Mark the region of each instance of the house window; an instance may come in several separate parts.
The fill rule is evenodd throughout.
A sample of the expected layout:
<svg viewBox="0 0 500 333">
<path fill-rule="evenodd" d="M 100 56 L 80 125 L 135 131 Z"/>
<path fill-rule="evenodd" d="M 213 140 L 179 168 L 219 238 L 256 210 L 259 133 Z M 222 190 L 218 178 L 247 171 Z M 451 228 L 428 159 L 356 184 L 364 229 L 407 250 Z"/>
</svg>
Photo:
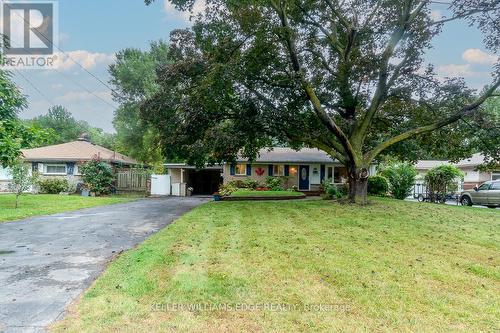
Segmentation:
<svg viewBox="0 0 500 333">
<path fill-rule="evenodd" d="M 335 183 L 339 184 L 344 183 L 348 180 L 348 176 L 347 169 L 344 167 L 335 167 L 334 170 L 334 183 Z"/>
<path fill-rule="evenodd" d="M 246 164 L 236 164 L 235 169 L 235 175 L 242 176 L 246 175 L 247 173 L 247 168 Z"/>
<path fill-rule="evenodd" d="M 273 176 L 277 177 L 284 176 L 284 165 L 273 165 Z"/>
<path fill-rule="evenodd" d="M 334 173 L 334 167 L 327 167 L 326 179 L 329 180 L 331 180 L 333 183 Z"/>
<path fill-rule="evenodd" d="M 500 171 L 496 172 L 493 172 L 492 175 L 492 180 L 500 180 Z"/>
<path fill-rule="evenodd" d="M 43 173 L 50 175 L 66 175 L 67 172 L 65 164 L 46 164 L 45 167 L 45 172 Z"/>
</svg>

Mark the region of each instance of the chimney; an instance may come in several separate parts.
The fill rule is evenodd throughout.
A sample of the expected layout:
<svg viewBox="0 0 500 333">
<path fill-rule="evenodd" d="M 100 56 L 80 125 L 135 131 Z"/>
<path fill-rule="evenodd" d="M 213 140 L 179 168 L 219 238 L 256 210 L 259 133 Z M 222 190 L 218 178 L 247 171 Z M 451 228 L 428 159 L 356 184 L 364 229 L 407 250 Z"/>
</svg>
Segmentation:
<svg viewBox="0 0 500 333">
<path fill-rule="evenodd" d="M 78 139 L 78 141 L 81 141 L 90 142 L 90 137 L 88 133 L 82 133 Z"/>
</svg>

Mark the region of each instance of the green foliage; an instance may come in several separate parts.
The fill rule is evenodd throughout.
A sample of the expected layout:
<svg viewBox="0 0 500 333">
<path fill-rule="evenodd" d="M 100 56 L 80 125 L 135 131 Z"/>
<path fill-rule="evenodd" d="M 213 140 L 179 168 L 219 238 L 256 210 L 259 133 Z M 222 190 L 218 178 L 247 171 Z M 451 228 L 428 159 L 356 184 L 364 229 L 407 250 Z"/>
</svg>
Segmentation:
<svg viewBox="0 0 500 333">
<path fill-rule="evenodd" d="M 432 202 L 437 202 L 439 198 L 444 199 L 446 195 L 451 193 L 457 190 L 458 184 L 458 180 L 464 177 L 461 171 L 456 167 L 452 165 L 442 165 L 433 168 L 427 172 L 424 178 L 429 196 Z"/>
<path fill-rule="evenodd" d="M 393 162 L 387 165 L 382 165 L 380 168 L 380 174 L 388 180 L 389 184 L 389 190 L 392 196 L 397 199 L 403 200 L 411 194 L 411 191 L 415 183 L 415 179 L 417 175 L 417 172 L 415 168 L 411 163 L 405 162 Z"/>
<path fill-rule="evenodd" d="M 116 137 L 117 149 L 130 156 L 142 162 L 160 166 L 164 161 L 160 147 L 160 139 L 156 128 L 142 121 L 139 107 L 144 100 L 158 92 L 157 75 L 156 71 L 159 66 L 169 63 L 168 46 L 164 41 L 151 43 L 149 52 L 136 49 L 125 49 L 117 53 L 116 63 L 110 66 L 111 83 L 115 86 L 113 97 L 120 105 L 116 111 L 113 123 L 117 132 Z"/>
<path fill-rule="evenodd" d="M 338 199 L 345 195 L 337 185 L 333 183 L 332 179 L 325 179 L 322 183 L 323 194 L 322 195 L 323 199 L 327 200 Z"/>
<path fill-rule="evenodd" d="M 16 210 L 18 208 L 19 198 L 23 193 L 29 190 L 31 186 L 35 183 L 36 179 L 36 174 L 30 175 L 30 166 L 22 161 L 21 159 L 17 159 L 15 162 L 10 165 L 10 168 L 12 177 L 12 181 L 9 185 L 9 190 L 13 192 L 16 196 L 15 206 Z"/>
<path fill-rule="evenodd" d="M 238 188 L 234 183 L 230 182 L 226 184 L 220 186 L 219 190 L 219 194 L 222 196 L 229 196 L 234 192 L 238 190 Z"/>
<path fill-rule="evenodd" d="M 368 179 L 368 193 L 371 195 L 382 196 L 386 195 L 389 190 L 389 185 L 388 181 L 385 177 L 377 175 L 378 176 L 370 176 Z"/>
<path fill-rule="evenodd" d="M 265 182 L 267 187 L 272 191 L 284 191 L 284 185 L 283 187 L 284 182 L 284 178 L 282 177 L 275 177 L 267 176 Z"/>
<path fill-rule="evenodd" d="M 251 189 L 256 189 L 258 186 L 259 188 L 259 182 L 251 178 L 247 178 L 242 181 L 242 188 Z"/>
<path fill-rule="evenodd" d="M 98 159 L 93 160 L 88 162 L 81 166 L 80 169 L 82 174 L 82 178 L 85 184 L 89 189 L 89 190 L 97 195 L 108 194 L 110 193 L 114 182 L 114 176 L 113 171 L 110 165 Z"/>
<path fill-rule="evenodd" d="M 65 107 L 57 105 L 50 108 L 47 114 L 39 116 L 25 122 L 37 128 L 47 130 L 51 135 L 43 142 L 39 145 L 50 145 L 63 143 L 77 140 L 83 133 L 87 134 L 92 142 L 110 149 L 114 149 L 115 143 L 115 139 L 114 135 L 106 133 L 101 129 L 90 126 L 86 121 L 78 121 L 73 116 Z"/>
<path fill-rule="evenodd" d="M 65 178 L 44 178 L 38 180 L 37 184 L 41 193 L 48 194 L 58 194 L 62 192 L 67 192 L 69 189 L 69 184 L 67 179 Z"/>
</svg>

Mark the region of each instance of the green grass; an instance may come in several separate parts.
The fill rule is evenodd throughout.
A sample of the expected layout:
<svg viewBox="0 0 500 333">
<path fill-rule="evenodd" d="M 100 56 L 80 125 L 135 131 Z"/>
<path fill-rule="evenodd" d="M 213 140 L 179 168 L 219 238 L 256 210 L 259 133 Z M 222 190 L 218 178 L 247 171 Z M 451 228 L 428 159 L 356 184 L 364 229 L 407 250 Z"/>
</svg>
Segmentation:
<svg viewBox="0 0 500 333">
<path fill-rule="evenodd" d="M 15 210 L 15 196 L 10 194 L 2 194 L 0 197 L 0 223 L 24 218 L 34 216 L 54 214 L 60 212 L 69 211 L 98 206 L 125 202 L 138 198 L 133 196 L 88 197 L 84 197 L 75 195 L 68 196 L 60 195 L 24 195 L 19 198 L 19 207 Z"/>
<path fill-rule="evenodd" d="M 303 196 L 303 193 L 299 192 L 291 191 L 260 191 L 245 189 L 238 189 L 238 190 L 232 193 L 231 196 L 237 197 L 241 197 L 270 196 Z"/>
<path fill-rule="evenodd" d="M 136 248 L 121 255 L 71 309 L 66 319 L 52 327 L 53 331 L 76 332 L 301 332 L 483 332 L 500 330 L 500 211 L 397 201 L 386 199 L 372 199 L 372 204 L 365 208 L 324 201 L 242 202 L 209 203 L 192 211 Z M 288 311 L 272 311 L 254 307 L 253 311 L 181 308 L 179 304 L 199 306 L 230 305 L 286 304 Z"/>
</svg>

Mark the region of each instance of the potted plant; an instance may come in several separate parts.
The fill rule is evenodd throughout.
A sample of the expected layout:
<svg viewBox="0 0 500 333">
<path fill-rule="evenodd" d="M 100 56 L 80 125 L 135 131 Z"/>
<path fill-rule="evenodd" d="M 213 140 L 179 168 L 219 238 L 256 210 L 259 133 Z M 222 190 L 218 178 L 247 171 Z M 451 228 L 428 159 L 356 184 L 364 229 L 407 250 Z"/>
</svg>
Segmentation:
<svg viewBox="0 0 500 333">
<path fill-rule="evenodd" d="M 221 201 L 221 196 L 219 192 L 215 192 L 213 195 L 214 201 Z"/>
</svg>

